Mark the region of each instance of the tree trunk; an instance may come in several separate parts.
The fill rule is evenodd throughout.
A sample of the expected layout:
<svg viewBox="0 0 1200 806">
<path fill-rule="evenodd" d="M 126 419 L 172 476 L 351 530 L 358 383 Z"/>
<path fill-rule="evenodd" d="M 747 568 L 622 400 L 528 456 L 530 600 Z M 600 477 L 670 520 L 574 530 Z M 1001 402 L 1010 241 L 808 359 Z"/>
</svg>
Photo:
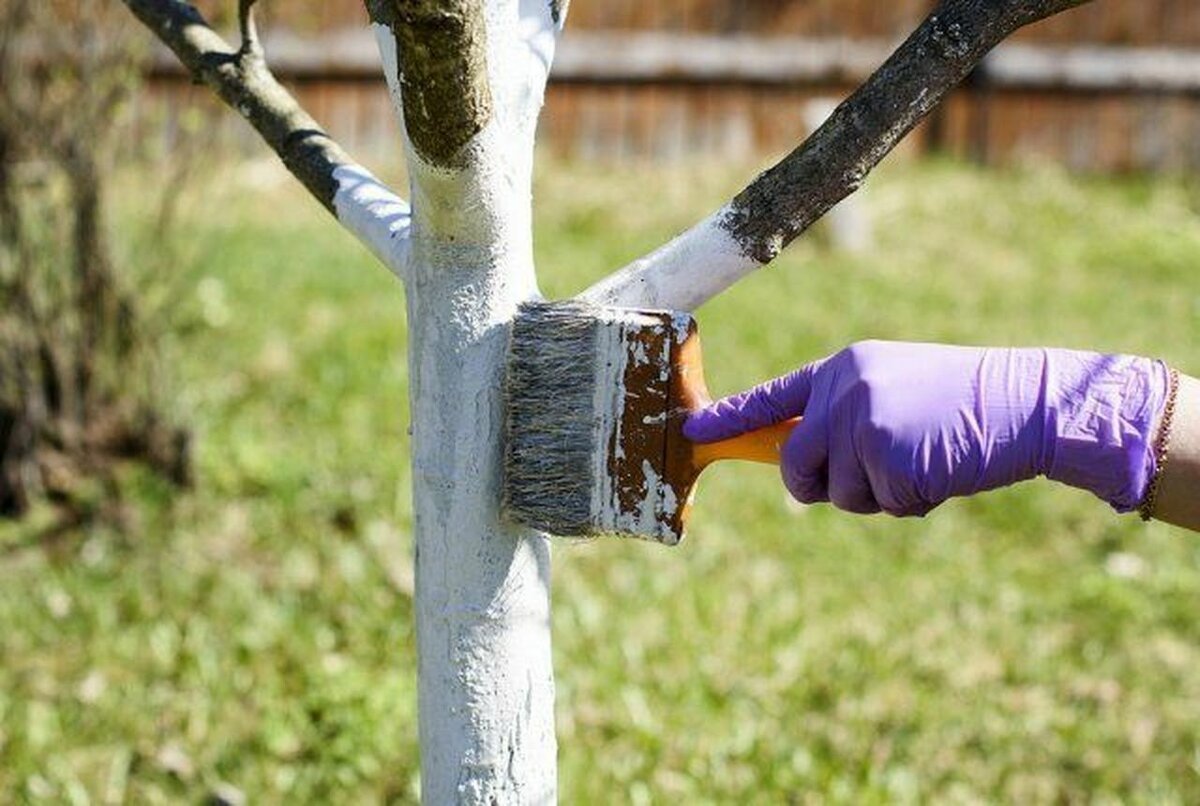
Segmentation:
<svg viewBox="0 0 1200 806">
<path fill-rule="evenodd" d="M 422 794 L 425 803 L 548 803 L 556 798 L 556 749 L 550 627 L 550 546 L 546 536 L 499 521 L 503 420 L 502 392 L 508 328 L 519 304 L 538 294 L 532 251 L 531 191 L 533 136 L 556 31 L 549 4 L 497 0 L 400 3 L 369 2 L 395 105 L 405 124 L 412 205 L 407 281 L 409 318 L 416 560 L 416 590 Z"/>
<path fill-rule="evenodd" d="M 553 801 L 555 793 L 555 746 L 549 622 L 550 549 L 546 537 L 499 522 L 498 515 L 502 420 L 501 394 L 508 325 L 519 303 L 537 293 L 531 253 L 528 169 L 500 170 L 500 150 L 482 149 L 471 157 L 494 163 L 452 178 L 412 160 L 413 186 L 423 202 L 414 206 L 408 283 L 416 559 L 416 589 L 422 793 L 426 803 L 537 803 Z"/>
<path fill-rule="evenodd" d="M 501 392 L 507 325 L 520 301 L 535 293 L 534 278 L 524 249 L 497 243 L 491 250 L 463 250 L 424 236 L 421 218 L 414 220 L 409 307 L 415 522 L 417 635 L 419 654 L 419 701 L 423 800 L 428 803 L 551 803 L 555 793 L 555 747 L 549 621 L 550 550 L 546 537 L 501 523 L 498 518 L 500 472 Z"/>
</svg>

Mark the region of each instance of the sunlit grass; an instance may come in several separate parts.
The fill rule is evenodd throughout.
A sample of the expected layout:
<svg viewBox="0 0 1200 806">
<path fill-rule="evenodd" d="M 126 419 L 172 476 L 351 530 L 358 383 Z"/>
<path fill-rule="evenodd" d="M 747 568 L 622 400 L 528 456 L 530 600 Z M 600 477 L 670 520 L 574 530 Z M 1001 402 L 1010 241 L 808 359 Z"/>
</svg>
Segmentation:
<svg viewBox="0 0 1200 806">
<path fill-rule="evenodd" d="M 1192 535 L 1116 517 L 1086 494 L 1038 483 L 949 504 L 925 520 L 860 519 L 823 508 L 792 507 L 769 468 L 717 467 L 703 481 L 689 541 L 677 550 L 610 540 L 556 548 L 554 625 L 563 803 L 1018 801 L 1113 799 L 1191 803 L 1200 797 L 1200 546 Z M 131 471 L 126 529 L 95 528 L 42 548 L 12 548 L 0 561 L 0 790 L 3 800 L 193 802 L 228 785 L 260 802 L 411 801 L 417 790 L 414 647 L 412 640 L 404 307 L 400 287 L 293 185 L 261 171 L 249 186 L 220 171 L 183 205 L 182 298 L 170 347 L 179 406 L 197 427 L 199 486 L 171 505 L 161 484 Z M 864 195 L 877 232 L 873 249 L 853 256 L 833 251 L 820 231 L 699 313 L 711 387 L 728 392 L 865 337 L 1063 345 L 1155 354 L 1200 371 L 1200 226 L 1190 188 L 1178 182 L 1079 180 L 1047 166 L 996 173 L 937 162 L 893 167 L 872 180 Z M 550 165 L 539 167 L 537 255 L 546 294 L 571 294 L 686 226 L 735 191 L 749 169 L 695 164 L 676 168 Z M 135 255 L 145 205 L 126 194 L 118 238 Z M 19 545 L 22 530 L 4 527 L 4 545 Z"/>
</svg>

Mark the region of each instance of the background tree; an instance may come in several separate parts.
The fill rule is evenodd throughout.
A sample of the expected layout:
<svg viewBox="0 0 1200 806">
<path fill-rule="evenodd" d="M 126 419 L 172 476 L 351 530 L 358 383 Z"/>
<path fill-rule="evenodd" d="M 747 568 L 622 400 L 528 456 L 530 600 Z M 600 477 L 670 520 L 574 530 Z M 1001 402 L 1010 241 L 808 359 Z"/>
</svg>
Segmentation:
<svg viewBox="0 0 1200 806">
<path fill-rule="evenodd" d="M 96 8 L 79 0 L 48 2 L 13 0 L 0 9 L 0 144 L 0 515 L 21 514 L 42 494 L 76 504 L 84 477 L 108 475 L 114 458 L 141 457 L 179 483 L 189 480 L 189 434 L 170 425 L 153 394 L 157 351 L 128 273 L 122 272 L 106 235 L 106 197 L 115 144 L 119 108 L 138 82 L 138 53 L 121 10 L 115 6 Z"/>
<path fill-rule="evenodd" d="M 403 124 L 413 203 L 412 208 L 346 155 L 271 76 L 257 39 L 249 0 L 239 3 L 242 42 L 236 49 L 222 40 L 190 5 L 172 0 L 124 0 L 137 16 L 179 56 L 188 69 L 249 121 L 313 195 L 406 283 L 410 338 L 422 786 L 428 802 L 544 802 L 555 797 L 553 692 L 549 634 L 549 547 L 545 536 L 502 523 L 498 517 L 500 395 L 506 328 L 520 302 L 538 294 L 532 256 L 530 187 L 534 128 L 567 3 L 550 0 L 366 0 L 395 106 Z M 867 174 L 993 46 L 1018 28 L 1083 2 L 1072 0 L 943 0 L 895 54 L 804 143 L 695 228 L 582 294 L 597 302 L 692 309 L 766 262 L 862 182 Z"/>
</svg>

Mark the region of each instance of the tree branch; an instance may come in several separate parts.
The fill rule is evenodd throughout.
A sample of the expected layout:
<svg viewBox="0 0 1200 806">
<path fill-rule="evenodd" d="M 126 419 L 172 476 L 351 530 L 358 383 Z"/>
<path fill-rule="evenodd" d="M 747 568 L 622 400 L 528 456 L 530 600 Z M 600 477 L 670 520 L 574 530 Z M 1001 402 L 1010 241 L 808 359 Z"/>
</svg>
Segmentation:
<svg viewBox="0 0 1200 806">
<path fill-rule="evenodd" d="M 253 13 L 253 7 L 258 0 L 239 0 L 239 25 L 242 42 L 239 54 L 243 57 L 249 53 L 260 58 L 264 56 L 258 36 L 257 26 Z"/>
<path fill-rule="evenodd" d="M 259 46 L 251 10 L 255 0 L 239 0 L 239 19 L 243 41 L 240 49 L 234 50 L 207 23 L 194 7 L 178 0 L 123 0 L 136 17 L 173 51 L 196 81 L 209 85 L 223 101 L 247 120 L 310 193 L 399 277 L 406 269 L 409 206 L 348 156 L 299 105 L 269 71 Z"/>
<path fill-rule="evenodd" d="M 640 259 L 585 291 L 581 296 L 595 302 L 635 306 L 692 309 L 717 294 L 748 273 L 774 259 L 782 249 L 838 203 L 859 188 L 870 170 L 955 87 L 996 44 L 1023 26 L 1089 1 L 1085 0 L 942 0 L 928 18 L 857 91 L 838 107 L 827 121 L 792 153 L 757 178 L 724 207 L 655 252 Z"/>
</svg>

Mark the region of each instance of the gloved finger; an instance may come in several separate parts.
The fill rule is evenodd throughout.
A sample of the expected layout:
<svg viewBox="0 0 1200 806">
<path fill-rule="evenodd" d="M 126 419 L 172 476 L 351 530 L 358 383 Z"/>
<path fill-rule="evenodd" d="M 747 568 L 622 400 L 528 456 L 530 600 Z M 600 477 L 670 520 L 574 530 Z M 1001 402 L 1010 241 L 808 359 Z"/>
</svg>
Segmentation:
<svg viewBox="0 0 1200 806">
<path fill-rule="evenodd" d="M 830 502 L 841 510 L 857 514 L 874 514 L 882 511 L 865 470 L 851 448 L 847 445 L 845 450 L 834 450 L 829 459 L 829 474 L 828 493 Z"/>
<path fill-rule="evenodd" d="M 719 400 L 690 415 L 683 427 L 683 433 L 688 439 L 702 443 L 726 439 L 780 422 L 803 414 L 810 396 L 814 377 L 828 358 L 804 366 L 788 374 L 763 383 L 748 390 Z"/>
<path fill-rule="evenodd" d="M 902 518 L 923 517 L 936 508 L 939 504 L 920 501 L 885 509 L 884 511 L 893 516 Z"/>
<path fill-rule="evenodd" d="M 785 485 L 793 497 L 801 503 L 810 504 L 829 501 L 829 480 L 828 453 L 829 437 L 824 414 L 816 414 L 802 420 L 794 430 L 781 450 L 781 473 Z"/>
<path fill-rule="evenodd" d="M 866 469 L 876 500 L 883 512 L 896 517 L 922 517 L 934 509 L 937 505 L 924 498 L 918 489 L 920 485 L 912 480 L 923 472 L 907 464 L 898 465 L 890 464 L 881 457 L 872 463 L 868 456 L 868 465 Z"/>
</svg>

